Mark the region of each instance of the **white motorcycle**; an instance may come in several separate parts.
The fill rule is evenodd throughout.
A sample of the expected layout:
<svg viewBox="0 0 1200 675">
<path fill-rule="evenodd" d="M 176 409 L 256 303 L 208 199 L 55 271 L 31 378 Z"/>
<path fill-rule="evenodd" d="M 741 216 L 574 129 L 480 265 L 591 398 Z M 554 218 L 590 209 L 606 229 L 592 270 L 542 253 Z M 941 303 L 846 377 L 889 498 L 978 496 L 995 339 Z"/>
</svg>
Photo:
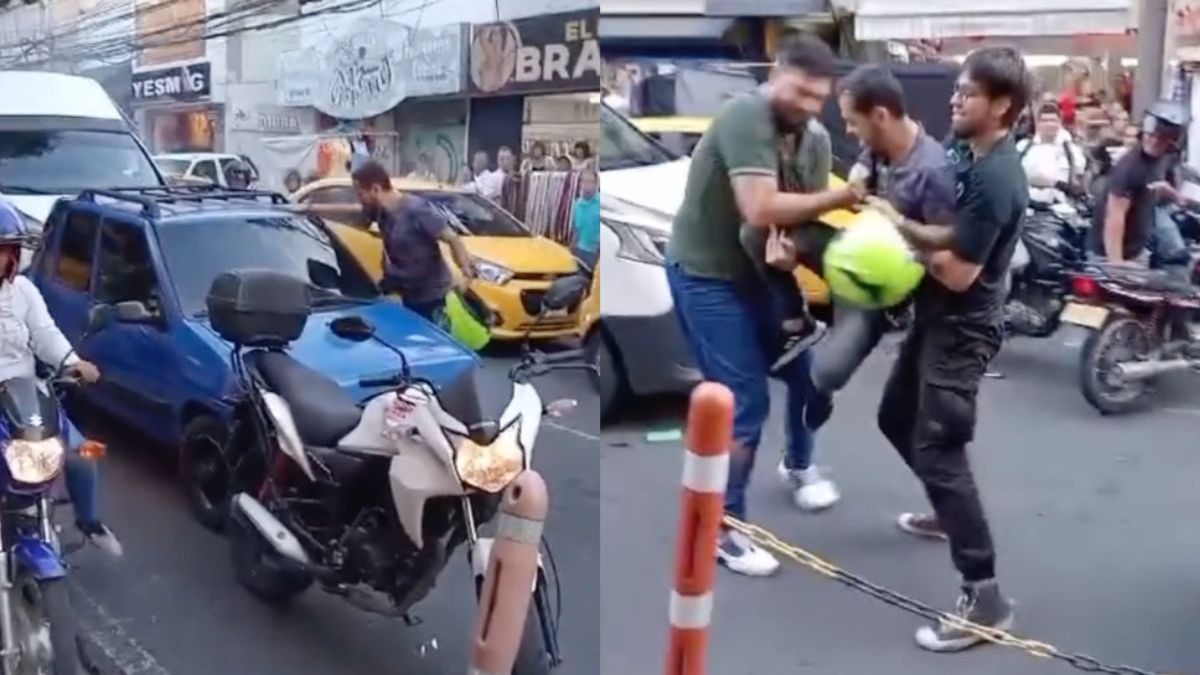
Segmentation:
<svg viewBox="0 0 1200 675">
<path fill-rule="evenodd" d="M 359 406 L 338 384 L 291 358 L 284 348 L 299 335 L 307 319 L 307 288 L 303 283 L 270 272 L 240 271 L 218 276 L 208 298 L 212 326 L 235 347 L 231 358 L 244 392 L 239 418 L 250 426 L 246 451 L 259 456 L 259 471 L 243 472 L 230 511 L 233 560 L 238 580 L 257 597 L 280 603 L 304 591 L 315 581 L 365 611 L 403 618 L 413 626 L 412 607 L 427 595 L 455 548 L 466 542 L 478 599 L 493 540 L 479 536 L 479 527 L 496 515 L 502 491 L 529 465 L 543 415 L 559 416 L 576 406 L 569 398 L 544 405 L 530 379 L 556 369 L 588 369 L 581 349 L 547 355 L 525 349 L 521 362 L 511 371 L 512 395 L 494 420 L 484 416 L 472 373 L 441 388 L 411 375 L 403 353 L 380 339 L 369 324 L 354 315 L 334 320 L 329 328 L 340 338 L 355 341 L 373 340 L 397 353 L 402 369 L 396 377 L 360 381 L 362 388 L 388 388 Z M 547 673 L 562 662 L 558 646 L 558 616 L 551 612 L 548 589 L 550 576 L 540 565 L 515 674 Z M 557 281 L 545 294 L 542 313 L 577 306 L 588 282 L 580 276 Z"/>
</svg>

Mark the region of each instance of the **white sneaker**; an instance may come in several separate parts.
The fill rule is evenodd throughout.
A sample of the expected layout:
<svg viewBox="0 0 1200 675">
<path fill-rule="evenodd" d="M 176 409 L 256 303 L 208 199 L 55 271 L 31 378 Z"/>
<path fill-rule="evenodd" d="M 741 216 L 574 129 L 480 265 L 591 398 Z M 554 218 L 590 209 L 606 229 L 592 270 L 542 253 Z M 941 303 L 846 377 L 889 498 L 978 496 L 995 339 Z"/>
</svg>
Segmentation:
<svg viewBox="0 0 1200 675">
<path fill-rule="evenodd" d="M 821 468 L 814 465 L 806 469 L 789 469 L 786 465 L 786 460 L 781 459 L 776 471 L 785 484 L 793 488 L 793 499 L 798 508 L 812 512 L 825 510 L 835 505 L 840 499 L 840 494 L 835 484 L 825 475 Z"/>
<path fill-rule="evenodd" d="M 722 533 L 718 543 L 717 555 L 719 564 L 723 565 L 733 572 L 747 576 L 758 577 L 770 576 L 776 572 L 780 566 L 779 562 L 773 555 L 757 546 L 743 534 L 733 530 L 729 530 Z"/>
</svg>

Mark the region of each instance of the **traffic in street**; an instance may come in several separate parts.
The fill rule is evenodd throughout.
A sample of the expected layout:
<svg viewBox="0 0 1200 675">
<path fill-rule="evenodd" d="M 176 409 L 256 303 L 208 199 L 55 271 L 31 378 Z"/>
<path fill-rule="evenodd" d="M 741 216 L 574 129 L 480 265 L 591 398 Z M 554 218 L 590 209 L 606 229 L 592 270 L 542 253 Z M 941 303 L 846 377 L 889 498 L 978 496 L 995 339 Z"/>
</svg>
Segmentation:
<svg viewBox="0 0 1200 675">
<path fill-rule="evenodd" d="M 1194 672 L 1200 650 L 1189 628 L 1195 612 L 1195 561 L 1200 553 L 1200 524 L 1188 516 L 1200 508 L 1194 477 L 1200 473 L 1195 437 L 1200 420 L 1200 390 L 1186 376 L 1161 383 L 1159 405 L 1149 412 L 1118 417 L 1101 417 L 1081 396 L 1077 384 L 1078 349 L 1054 340 L 1013 339 L 993 364 L 1000 377 L 985 380 L 979 403 L 984 415 L 971 453 L 983 499 L 993 516 L 994 537 L 1003 552 L 998 563 L 1020 611 L 1014 634 L 1053 645 L 1066 653 L 1083 652 L 1108 664 L 1128 664 L 1158 672 Z M 925 621 L 785 559 L 778 576 L 749 579 L 718 569 L 708 655 L 710 672 L 766 675 L 787 672 L 851 675 L 886 672 L 898 675 L 1064 675 L 1071 667 L 994 645 L 953 657 L 925 653 L 912 647 L 912 631 Z M 952 572 L 943 543 L 915 540 L 895 527 L 895 513 L 920 505 L 925 496 L 875 426 L 879 392 L 897 347 L 893 336 L 873 356 L 840 395 L 830 423 L 818 434 L 815 462 L 828 467 L 842 489 L 842 502 L 824 513 L 800 513 L 775 473 L 784 431 L 778 405 L 767 424 L 748 499 L 756 524 L 848 571 L 937 608 L 949 602 L 942 579 Z M 606 644 L 623 645 L 602 654 L 602 672 L 642 672 L 661 663 L 668 626 L 665 610 L 671 585 L 683 451 L 679 440 L 650 441 L 682 426 L 683 399 L 664 399 L 638 406 L 653 413 L 632 415 L 604 430 L 602 447 L 601 585 L 622 590 L 601 596 L 601 630 Z"/>
<path fill-rule="evenodd" d="M 463 556 L 456 555 L 430 594 L 414 612 L 422 624 L 409 628 L 400 620 L 369 615 L 313 589 L 282 609 L 270 607 L 246 593 L 234 576 L 228 540 L 197 525 L 188 509 L 169 460 L 171 450 L 117 432 L 102 467 L 105 492 L 102 504 L 113 529 L 121 534 L 126 557 L 113 561 L 91 547 L 74 555 L 72 574 L 78 593 L 103 611 L 85 611 L 120 671 L 165 675 L 210 675 L 217 672 L 265 675 L 372 675 L 383 672 L 429 675 L 462 671 L 475 614 L 472 576 Z M 598 414 L 597 399 L 585 373 L 559 373 L 541 378 L 537 385 L 547 400 L 575 397 L 580 406 L 561 419 L 544 424 L 534 463 L 551 489 L 551 507 L 545 533 L 562 581 L 561 645 L 564 655 L 563 672 L 582 675 L 600 674 L 599 590 L 599 458 L 595 450 Z M 480 387 L 507 387 L 513 356 L 486 357 Z M 147 655 L 156 669 L 143 669 Z"/>
</svg>

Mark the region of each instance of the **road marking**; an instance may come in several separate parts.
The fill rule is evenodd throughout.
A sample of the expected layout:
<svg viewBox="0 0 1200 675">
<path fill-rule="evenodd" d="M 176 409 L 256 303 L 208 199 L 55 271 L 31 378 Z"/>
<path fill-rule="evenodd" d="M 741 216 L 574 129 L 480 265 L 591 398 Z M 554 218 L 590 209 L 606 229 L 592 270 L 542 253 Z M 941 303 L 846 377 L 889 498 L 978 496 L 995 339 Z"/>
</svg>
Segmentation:
<svg viewBox="0 0 1200 675">
<path fill-rule="evenodd" d="M 85 657 L 85 663 L 101 675 L 171 675 L 168 671 L 136 640 L 124 629 L 119 621 L 105 610 L 92 596 L 82 589 L 78 583 L 69 582 L 80 627 L 81 646 Z"/>
<path fill-rule="evenodd" d="M 1195 416 L 1200 416 L 1200 408 L 1180 408 L 1168 407 L 1160 409 L 1168 413 Z"/>
<path fill-rule="evenodd" d="M 570 427 L 553 421 L 548 420 L 545 421 L 545 425 L 564 432 L 591 441 L 598 442 L 602 439 L 599 436 Z"/>
</svg>

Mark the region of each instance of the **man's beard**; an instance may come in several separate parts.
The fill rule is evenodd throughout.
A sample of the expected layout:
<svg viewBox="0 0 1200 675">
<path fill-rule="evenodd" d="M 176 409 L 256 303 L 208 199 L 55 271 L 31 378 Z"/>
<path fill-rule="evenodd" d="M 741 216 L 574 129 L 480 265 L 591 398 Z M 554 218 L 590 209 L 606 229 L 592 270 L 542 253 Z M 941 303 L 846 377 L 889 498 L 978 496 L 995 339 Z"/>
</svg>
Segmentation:
<svg viewBox="0 0 1200 675">
<path fill-rule="evenodd" d="M 812 116 L 806 114 L 802 114 L 795 118 L 790 118 L 776 109 L 773 116 L 777 129 L 783 133 L 794 133 L 803 130 L 807 125 Z"/>
</svg>

